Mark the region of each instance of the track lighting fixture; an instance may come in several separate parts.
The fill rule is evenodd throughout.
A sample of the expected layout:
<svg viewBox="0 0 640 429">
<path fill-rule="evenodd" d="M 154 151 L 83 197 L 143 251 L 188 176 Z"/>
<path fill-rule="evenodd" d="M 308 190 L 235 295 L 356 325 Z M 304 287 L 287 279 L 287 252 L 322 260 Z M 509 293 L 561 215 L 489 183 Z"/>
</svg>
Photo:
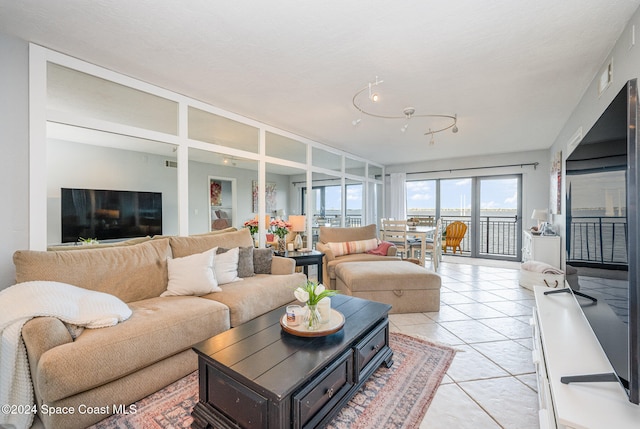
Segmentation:
<svg viewBox="0 0 640 429">
<path fill-rule="evenodd" d="M 361 120 L 359 117 L 358 119 L 354 119 L 352 122 L 352 125 L 355 126 L 359 125 L 361 121 Z"/>
<path fill-rule="evenodd" d="M 396 114 L 385 114 L 375 113 L 366 110 L 360 96 L 368 90 L 368 97 L 371 102 L 378 102 L 381 98 L 377 92 L 373 92 L 373 88 L 384 82 L 376 76 L 375 82 L 369 82 L 368 85 L 357 91 L 353 97 L 352 102 L 355 108 L 361 113 L 373 117 L 384 119 L 401 119 L 408 120 L 414 118 L 418 118 L 443 119 L 450 122 L 443 126 L 434 128 L 432 127 L 428 128 L 428 132 L 423 133 L 426 135 L 431 135 L 431 139 L 430 144 L 434 144 L 434 134 L 440 132 L 450 129 L 456 134 L 459 130 L 457 126 L 457 114 L 453 115 L 441 114 L 416 114 L 416 109 L 413 107 L 405 107 L 402 111 L 402 115 Z M 401 132 L 407 132 L 408 123 L 401 127 Z M 360 123 L 359 119 L 352 122 L 354 126 Z"/>
</svg>

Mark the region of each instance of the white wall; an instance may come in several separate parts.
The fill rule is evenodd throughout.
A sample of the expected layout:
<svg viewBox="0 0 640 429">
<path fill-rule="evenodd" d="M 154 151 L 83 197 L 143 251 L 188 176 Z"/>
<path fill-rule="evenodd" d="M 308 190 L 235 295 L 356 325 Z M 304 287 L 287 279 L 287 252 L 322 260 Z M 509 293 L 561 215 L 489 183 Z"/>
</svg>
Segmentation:
<svg viewBox="0 0 640 429">
<path fill-rule="evenodd" d="M 0 144 L 3 152 L 0 158 L 0 199 L 3 207 L 0 211 L 0 290 L 15 283 L 15 271 L 12 259 L 13 252 L 18 249 L 26 249 L 29 243 L 28 228 L 29 207 L 28 206 L 29 160 L 28 147 L 29 128 L 28 115 L 28 45 L 25 41 L 9 37 L 0 32 Z"/>
<path fill-rule="evenodd" d="M 553 144 L 550 153 L 562 151 L 563 165 L 562 208 L 562 213 L 554 218 L 555 226 L 562 236 L 562 246 L 563 264 L 566 259 L 565 242 L 564 243 L 566 225 L 565 208 L 566 202 L 565 187 L 564 162 L 569 154 L 568 145 L 577 134 L 584 136 L 594 124 L 629 79 L 640 78 L 640 29 L 640 9 L 632 17 L 608 56 L 604 58 L 600 70 L 586 89 L 583 96 Z M 600 95 L 598 93 L 598 86 L 600 75 L 612 58 L 613 62 L 612 84 Z M 635 26 L 636 38 L 636 44 L 632 45 L 633 26 Z"/>
<path fill-rule="evenodd" d="M 407 173 L 410 180 L 427 179 L 445 179 L 481 176 L 491 176 L 511 174 L 521 174 L 523 178 L 522 183 L 522 205 L 523 227 L 527 227 L 537 223 L 529 218 L 534 208 L 549 208 L 549 197 L 550 155 L 548 151 L 542 150 L 498 155 L 489 155 L 482 157 L 468 157 L 389 166 L 385 173 L 402 172 Z M 385 213 L 390 213 L 389 200 L 389 193 L 385 199 Z M 523 165 L 522 164 L 538 163 L 537 167 Z M 497 168 L 481 168 L 493 166 L 512 166 Z M 435 171 L 433 173 L 409 174 L 411 173 Z M 518 145 L 516 140 L 513 145 Z"/>
</svg>

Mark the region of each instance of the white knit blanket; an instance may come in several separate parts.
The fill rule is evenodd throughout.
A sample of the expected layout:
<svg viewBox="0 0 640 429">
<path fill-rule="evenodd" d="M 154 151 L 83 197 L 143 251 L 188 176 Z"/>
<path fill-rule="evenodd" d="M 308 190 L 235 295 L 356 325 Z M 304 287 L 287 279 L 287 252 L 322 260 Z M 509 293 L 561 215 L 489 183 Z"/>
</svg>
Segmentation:
<svg viewBox="0 0 640 429">
<path fill-rule="evenodd" d="M 19 412 L 26 405 L 34 406 L 34 398 L 26 349 L 21 334 L 23 325 L 32 318 L 40 316 L 48 316 L 55 317 L 66 323 L 92 328 L 112 326 L 129 318 L 132 313 L 129 307 L 117 297 L 108 294 L 97 292 L 58 282 L 40 281 L 33 281 L 15 285 L 0 291 L 0 405 L 20 406 Z M 5 413 L 4 407 L 0 415 L 0 424 L 12 424 L 19 428 L 27 428 L 31 426 L 34 416 L 30 413 Z"/>
<path fill-rule="evenodd" d="M 543 262 L 535 261 L 528 261 L 523 263 L 521 267 L 523 270 L 540 273 L 549 274 L 564 274 L 563 271 Z"/>
</svg>

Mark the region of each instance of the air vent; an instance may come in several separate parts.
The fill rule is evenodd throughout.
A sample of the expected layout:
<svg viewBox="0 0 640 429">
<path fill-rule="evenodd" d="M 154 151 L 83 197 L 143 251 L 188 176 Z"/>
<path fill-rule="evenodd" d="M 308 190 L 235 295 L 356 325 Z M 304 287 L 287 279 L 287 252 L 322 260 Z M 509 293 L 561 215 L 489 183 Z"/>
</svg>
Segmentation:
<svg viewBox="0 0 640 429">
<path fill-rule="evenodd" d="M 178 165 L 176 161 L 169 160 L 165 160 L 165 167 L 173 168 L 177 168 Z"/>
</svg>

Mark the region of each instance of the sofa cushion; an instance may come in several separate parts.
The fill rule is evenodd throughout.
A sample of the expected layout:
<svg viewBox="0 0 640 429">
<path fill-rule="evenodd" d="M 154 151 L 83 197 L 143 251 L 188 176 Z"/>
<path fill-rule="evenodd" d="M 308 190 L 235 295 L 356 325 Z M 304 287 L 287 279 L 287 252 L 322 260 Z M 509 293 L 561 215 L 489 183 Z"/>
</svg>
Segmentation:
<svg viewBox="0 0 640 429">
<path fill-rule="evenodd" d="M 253 255 L 254 261 L 254 270 L 255 274 L 271 274 L 273 257 L 273 253 L 271 249 L 267 248 L 263 248 L 261 249 L 254 249 Z"/>
<path fill-rule="evenodd" d="M 35 385 L 39 392 L 38 397 L 47 403 L 111 382 L 188 349 L 194 344 L 229 329 L 229 311 L 227 307 L 217 302 L 196 297 L 177 296 L 163 298 L 159 297 L 130 303 L 129 306 L 133 311 L 131 318 L 124 322 L 112 327 L 97 329 L 86 329 L 74 342 L 61 345 L 43 353 L 39 362 Z"/>
<path fill-rule="evenodd" d="M 15 251 L 13 258 L 16 269 L 16 283 L 38 280 L 46 280 L 62 282 L 92 290 L 111 294 L 128 303 L 158 296 L 166 290 L 168 281 L 167 266 L 167 259 L 170 255 L 169 239 L 156 239 L 142 243 L 128 246 L 68 251 Z"/>
<path fill-rule="evenodd" d="M 248 228 L 243 228 L 237 231 L 222 233 L 216 233 L 201 235 L 197 235 L 185 237 L 179 236 L 174 236 L 170 237 L 170 245 L 174 258 L 187 256 L 196 253 L 200 253 L 215 247 L 231 248 L 253 246 L 254 242 Z"/>
<path fill-rule="evenodd" d="M 330 279 L 335 279 L 336 277 L 335 271 L 337 266 L 345 262 L 375 261 L 403 261 L 399 258 L 383 256 L 365 253 L 360 254 L 354 254 L 341 256 L 340 258 L 332 260 L 327 262 L 327 273 Z M 325 278 L 325 282 L 327 281 Z"/>
<path fill-rule="evenodd" d="M 375 224 L 371 224 L 363 227 L 347 227 L 343 228 L 335 227 L 327 227 L 323 226 L 319 227 L 319 241 L 323 243 L 337 242 L 356 241 L 377 238 L 377 228 Z"/>
<path fill-rule="evenodd" d="M 372 238 L 370 239 L 354 241 L 334 242 L 330 242 L 326 244 L 331 250 L 335 258 L 336 257 L 341 256 L 349 254 L 360 253 L 365 253 L 376 248 L 378 245 L 378 238 Z"/>
<path fill-rule="evenodd" d="M 219 285 L 225 284 L 242 280 L 242 279 L 238 277 L 238 266 L 239 248 L 237 247 L 221 253 L 216 251 L 220 248 L 215 248 L 216 253 L 217 253 L 214 261 L 214 271 L 216 279 Z"/>
<path fill-rule="evenodd" d="M 204 252 L 180 258 L 173 258 L 168 259 L 168 283 L 167 290 L 161 294 L 162 297 L 171 296 L 193 295 L 198 296 L 221 291 L 213 271 L 215 252 L 216 250 L 212 249 Z"/>
<path fill-rule="evenodd" d="M 247 278 L 240 282 L 231 283 L 221 286 L 222 292 L 214 293 L 202 297 L 225 304 L 229 309 L 231 327 L 235 327 L 256 317 L 295 300 L 294 289 L 306 283 L 306 277 L 302 272 L 289 275 L 272 275 L 258 274 L 253 277 Z"/>
<path fill-rule="evenodd" d="M 243 278 L 247 277 L 251 277 L 255 275 L 254 271 L 254 267 L 253 254 L 254 246 L 248 246 L 244 247 L 239 247 L 238 266 L 238 277 Z M 223 253 L 228 251 L 230 249 L 218 247 L 217 253 Z"/>
</svg>

